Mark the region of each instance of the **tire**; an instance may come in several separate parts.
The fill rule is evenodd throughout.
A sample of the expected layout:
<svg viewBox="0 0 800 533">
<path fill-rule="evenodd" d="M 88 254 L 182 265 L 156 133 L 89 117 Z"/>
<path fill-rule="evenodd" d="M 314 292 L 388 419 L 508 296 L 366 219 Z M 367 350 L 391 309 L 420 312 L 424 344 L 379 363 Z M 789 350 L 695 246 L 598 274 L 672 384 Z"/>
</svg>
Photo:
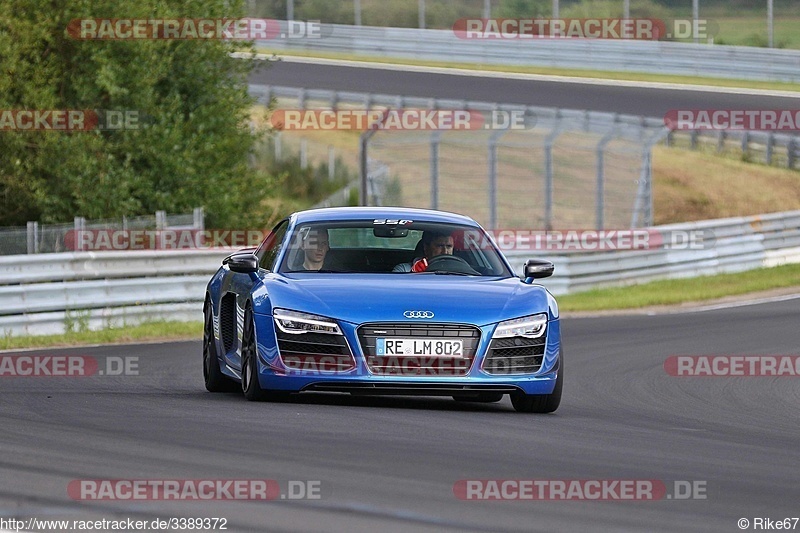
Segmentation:
<svg viewBox="0 0 800 533">
<path fill-rule="evenodd" d="M 214 338 L 213 327 L 213 317 L 211 309 L 211 304 L 207 301 L 204 307 L 203 356 L 203 373 L 205 386 L 208 392 L 236 392 L 239 388 L 237 383 L 223 374 L 220 369 Z"/>
<path fill-rule="evenodd" d="M 499 392 L 481 392 L 476 396 L 464 396 L 454 395 L 453 398 L 455 401 L 462 402 L 493 403 L 498 402 L 502 400 L 504 394 Z"/>
<path fill-rule="evenodd" d="M 556 411 L 560 404 L 562 394 L 564 369 L 563 352 L 559 359 L 559 368 L 555 388 L 551 394 L 537 395 L 530 395 L 522 393 L 511 393 L 511 401 L 513 406 L 517 412 L 534 413 L 551 413 Z"/>
<path fill-rule="evenodd" d="M 241 389 L 246 399 L 250 401 L 282 401 L 288 399 L 289 392 L 266 390 L 261 388 L 258 378 L 257 351 L 255 339 L 254 323 L 251 308 L 248 307 L 245 311 L 244 317 L 241 352 L 242 354 L 242 370 Z"/>
</svg>

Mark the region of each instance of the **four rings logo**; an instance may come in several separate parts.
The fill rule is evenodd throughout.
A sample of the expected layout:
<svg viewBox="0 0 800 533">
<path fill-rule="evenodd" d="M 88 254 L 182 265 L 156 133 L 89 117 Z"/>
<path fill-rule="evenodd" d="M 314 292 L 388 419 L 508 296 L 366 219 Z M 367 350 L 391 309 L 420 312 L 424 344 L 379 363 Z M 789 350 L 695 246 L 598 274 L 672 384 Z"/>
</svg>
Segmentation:
<svg viewBox="0 0 800 533">
<path fill-rule="evenodd" d="M 434 313 L 431 311 L 413 311 L 409 310 L 404 312 L 403 314 L 406 318 L 411 319 L 428 319 L 434 317 Z"/>
</svg>

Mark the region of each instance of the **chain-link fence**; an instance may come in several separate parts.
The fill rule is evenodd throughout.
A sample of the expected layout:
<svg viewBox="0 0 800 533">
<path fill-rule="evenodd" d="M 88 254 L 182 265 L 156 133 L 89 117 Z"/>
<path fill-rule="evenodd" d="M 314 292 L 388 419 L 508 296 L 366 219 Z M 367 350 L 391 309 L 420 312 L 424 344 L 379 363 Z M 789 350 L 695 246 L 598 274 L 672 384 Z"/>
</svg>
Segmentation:
<svg viewBox="0 0 800 533">
<path fill-rule="evenodd" d="M 531 129 L 464 132 L 445 132 L 422 136 L 418 133 L 381 131 L 372 136 L 367 146 L 369 156 L 389 166 L 392 178 L 382 200 L 383 204 L 425 207 L 467 213 L 489 228 L 533 227 L 547 229 L 570 228 L 616 228 L 646 226 L 652 223 L 650 148 L 661 136 L 661 129 L 614 122 L 613 117 L 573 116 L 561 112 L 547 120 L 540 120 Z"/>
<path fill-rule="evenodd" d="M 101 219 L 89 220 L 76 216 L 72 224 L 44 224 L 34 221 L 28 222 L 26 227 L 12 227 L 0 228 L 0 255 L 8 255 L 63 252 L 74 251 L 74 242 L 71 247 L 69 240 L 77 233 L 95 230 L 149 230 L 204 229 L 204 212 L 202 208 L 195 208 L 191 214 L 168 214 L 163 211 L 157 211 L 154 215 L 131 217 L 123 217 L 119 219 Z"/>
<path fill-rule="evenodd" d="M 359 165 L 361 172 L 359 200 L 363 205 L 394 205 L 435 208 L 471 214 L 487 227 L 495 229 L 511 227 L 609 229 L 651 226 L 653 222 L 652 193 L 652 147 L 661 142 L 673 147 L 724 152 L 745 160 L 800 170 L 800 138 L 791 132 L 670 130 L 662 118 L 504 104 L 274 86 L 251 85 L 250 93 L 264 104 L 275 99 L 279 107 L 320 113 L 320 109 L 334 111 L 349 119 L 353 111 L 462 110 L 483 115 L 486 126 L 465 131 L 372 128 L 361 135 Z M 515 113 L 525 116 L 524 128 L 498 127 L 495 114 L 508 115 Z M 353 184 L 348 184 L 347 191 L 334 194 L 323 205 L 349 205 L 344 199 L 354 200 Z"/>
</svg>

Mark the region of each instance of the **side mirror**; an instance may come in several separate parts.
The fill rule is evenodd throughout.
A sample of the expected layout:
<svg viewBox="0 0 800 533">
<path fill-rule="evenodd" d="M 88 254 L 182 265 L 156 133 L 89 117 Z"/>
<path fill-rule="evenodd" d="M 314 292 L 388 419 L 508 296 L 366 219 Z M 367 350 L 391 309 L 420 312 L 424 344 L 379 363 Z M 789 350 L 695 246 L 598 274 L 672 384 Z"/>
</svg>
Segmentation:
<svg viewBox="0 0 800 533">
<path fill-rule="evenodd" d="M 239 273 L 252 273 L 257 272 L 259 267 L 258 262 L 258 258 L 250 252 L 237 252 L 225 258 L 222 263 L 223 265 L 227 265 L 231 271 Z"/>
<path fill-rule="evenodd" d="M 524 264 L 523 274 L 523 278 L 530 278 L 539 279 L 551 276 L 554 272 L 554 266 L 552 262 L 544 260 L 530 259 Z"/>
</svg>

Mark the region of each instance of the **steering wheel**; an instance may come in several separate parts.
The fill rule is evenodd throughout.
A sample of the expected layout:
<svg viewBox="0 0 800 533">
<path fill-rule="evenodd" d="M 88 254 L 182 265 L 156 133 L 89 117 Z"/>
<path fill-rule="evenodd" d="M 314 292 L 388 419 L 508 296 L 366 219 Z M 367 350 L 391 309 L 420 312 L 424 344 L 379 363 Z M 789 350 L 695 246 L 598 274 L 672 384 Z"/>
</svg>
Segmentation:
<svg viewBox="0 0 800 533">
<path fill-rule="evenodd" d="M 480 273 L 475 270 L 463 259 L 457 256 L 451 255 L 441 255 L 433 257 L 429 260 L 426 272 L 442 271 L 474 275 L 480 275 Z"/>
</svg>

